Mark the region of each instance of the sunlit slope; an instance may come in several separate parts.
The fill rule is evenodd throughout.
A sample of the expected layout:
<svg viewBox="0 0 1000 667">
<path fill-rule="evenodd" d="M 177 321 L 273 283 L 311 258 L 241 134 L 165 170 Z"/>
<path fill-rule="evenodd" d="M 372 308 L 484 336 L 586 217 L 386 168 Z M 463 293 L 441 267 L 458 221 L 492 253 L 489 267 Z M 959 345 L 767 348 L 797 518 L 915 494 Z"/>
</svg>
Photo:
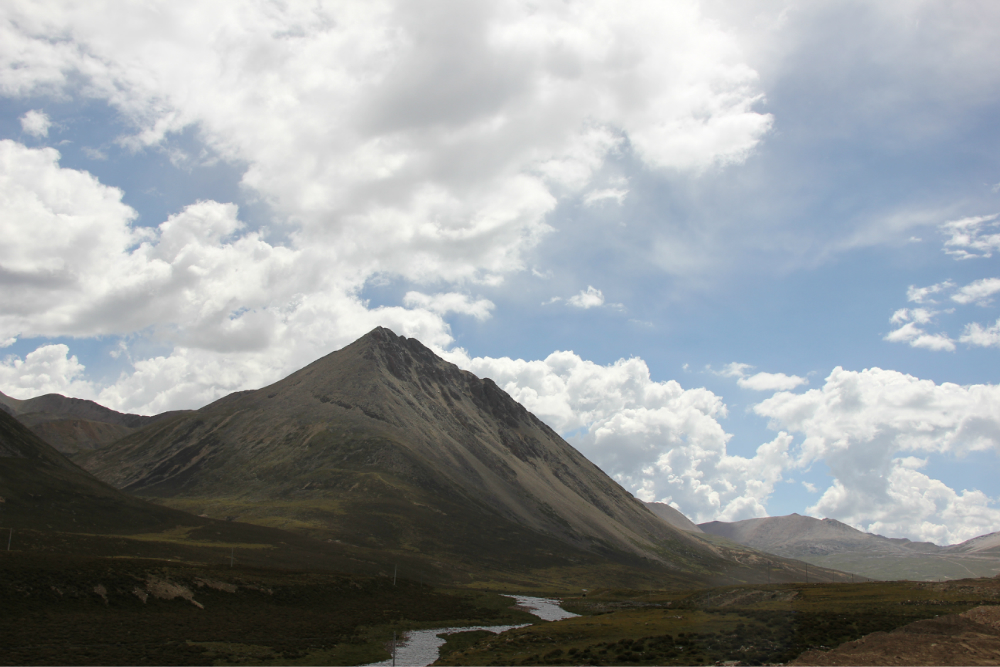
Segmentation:
<svg viewBox="0 0 1000 667">
<path fill-rule="evenodd" d="M 105 481 L 130 492 L 190 511 L 298 530 L 320 538 L 376 550 L 415 554 L 442 562 L 479 563 L 498 571 L 592 566 L 613 561 L 630 568 L 652 568 L 681 578 L 729 576 L 747 569 L 708 544 L 666 524 L 488 379 L 481 379 L 437 357 L 421 344 L 381 328 L 265 389 L 236 393 L 197 411 L 160 420 L 106 448 L 79 456 L 78 461 Z"/>
</svg>

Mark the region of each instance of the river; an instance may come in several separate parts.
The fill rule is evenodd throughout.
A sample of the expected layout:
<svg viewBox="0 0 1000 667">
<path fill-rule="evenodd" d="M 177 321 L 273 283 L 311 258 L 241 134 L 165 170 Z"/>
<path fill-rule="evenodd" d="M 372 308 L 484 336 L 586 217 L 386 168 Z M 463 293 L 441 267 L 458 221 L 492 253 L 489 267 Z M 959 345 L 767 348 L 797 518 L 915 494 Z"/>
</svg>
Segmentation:
<svg viewBox="0 0 1000 667">
<path fill-rule="evenodd" d="M 445 643 L 445 639 L 438 636 L 457 632 L 484 631 L 499 633 L 527 625 L 499 625 L 490 626 L 453 627 L 411 631 L 404 634 L 402 638 L 397 640 L 395 665 L 399 667 L 427 667 L 438 659 L 440 647 Z M 557 600 L 527 596 L 507 595 L 515 600 L 518 607 L 535 615 L 543 620 L 550 621 L 560 620 L 578 616 L 562 609 Z M 392 659 L 365 666 L 363 667 L 388 667 L 394 664 Z"/>
</svg>

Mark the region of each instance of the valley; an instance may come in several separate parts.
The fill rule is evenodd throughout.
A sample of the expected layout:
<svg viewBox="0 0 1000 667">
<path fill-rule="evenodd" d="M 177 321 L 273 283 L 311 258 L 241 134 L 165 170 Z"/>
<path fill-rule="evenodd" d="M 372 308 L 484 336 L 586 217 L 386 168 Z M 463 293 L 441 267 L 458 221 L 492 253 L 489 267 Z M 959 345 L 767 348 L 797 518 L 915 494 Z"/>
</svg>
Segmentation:
<svg viewBox="0 0 1000 667">
<path fill-rule="evenodd" d="M 996 533 L 947 548 L 866 534 L 838 522 L 795 516 L 696 525 L 671 505 L 640 502 L 493 383 L 456 368 L 416 341 L 379 329 L 268 387 L 229 395 L 202 408 L 147 417 L 117 413 L 94 403 L 51 394 L 23 401 L 0 395 L 0 543 L 0 552 L 3 664 L 368 664 L 390 659 L 390 637 L 445 628 L 437 664 L 778 664 L 911 624 L 1000 603 L 1000 579 L 968 579 L 997 573 Z M 545 621 L 518 607 L 511 596 L 556 597 L 575 618 Z M 523 626 L 496 635 L 485 626 Z M 932 584 L 918 581 L 942 578 L 962 580 Z"/>
</svg>

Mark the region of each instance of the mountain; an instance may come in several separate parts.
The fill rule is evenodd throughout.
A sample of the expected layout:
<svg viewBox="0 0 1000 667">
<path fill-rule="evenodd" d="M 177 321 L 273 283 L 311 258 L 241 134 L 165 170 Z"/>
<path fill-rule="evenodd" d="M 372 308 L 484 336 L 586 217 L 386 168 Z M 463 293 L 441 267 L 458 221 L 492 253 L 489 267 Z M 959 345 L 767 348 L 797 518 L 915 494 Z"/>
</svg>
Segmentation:
<svg viewBox="0 0 1000 667">
<path fill-rule="evenodd" d="M 762 577 L 752 566 L 729 557 L 725 551 L 666 524 L 489 379 L 481 379 L 445 361 L 417 341 L 379 327 L 361 339 L 260 390 L 237 392 L 196 411 L 165 417 L 102 449 L 81 453 L 74 459 L 101 479 L 129 492 L 189 512 L 285 528 L 359 549 L 386 562 L 406 555 L 433 564 L 439 577 L 467 581 L 488 576 L 527 581 L 528 573 L 574 573 L 572 577 L 633 577 L 636 572 L 678 582 Z"/>
<path fill-rule="evenodd" d="M 144 416 L 117 412 L 92 401 L 68 397 L 57 394 L 49 394 L 25 400 L 14 399 L 0 392 L 0 410 L 12 415 L 45 441 L 64 454 L 72 454 L 101 447 L 129 434 L 141 427 L 173 414 L 169 413 L 153 416 Z"/>
<path fill-rule="evenodd" d="M 3 501 L 0 510 L 4 527 L 23 528 L 46 527 L 53 530 L 98 533 L 152 532 L 185 523 L 197 524 L 199 520 L 184 513 L 134 498 L 98 480 L 71 462 L 6 412 L 0 411 L 0 495 Z"/>
<path fill-rule="evenodd" d="M 1000 557 L 1000 532 L 994 532 L 989 534 L 976 537 L 961 543 L 944 548 L 944 550 L 950 554 L 974 554 L 991 555 L 994 557 Z"/>
<path fill-rule="evenodd" d="M 347 547 L 322 543 L 304 536 L 277 529 L 198 516 L 133 497 L 106 484 L 75 465 L 6 412 L 0 410 L 0 525 L 4 543 L 11 543 L 14 551 L 49 561 L 65 556 L 113 558 L 134 557 L 213 564 L 239 564 L 268 567 L 372 573 L 386 570 Z"/>
<path fill-rule="evenodd" d="M 890 538 L 860 531 L 833 519 L 821 519 L 793 514 L 786 516 L 751 519 L 729 523 L 716 521 L 698 524 L 703 531 L 769 553 L 876 579 L 898 579 L 931 580 L 986 576 L 1000 574 L 1000 533 L 994 533 L 945 548 L 929 542 L 915 542 L 900 538 Z"/>
<path fill-rule="evenodd" d="M 682 513 L 680 511 L 665 503 L 655 502 L 645 502 L 646 507 L 657 516 L 675 528 L 688 532 L 697 533 L 703 533 L 702 529 Z"/>
</svg>

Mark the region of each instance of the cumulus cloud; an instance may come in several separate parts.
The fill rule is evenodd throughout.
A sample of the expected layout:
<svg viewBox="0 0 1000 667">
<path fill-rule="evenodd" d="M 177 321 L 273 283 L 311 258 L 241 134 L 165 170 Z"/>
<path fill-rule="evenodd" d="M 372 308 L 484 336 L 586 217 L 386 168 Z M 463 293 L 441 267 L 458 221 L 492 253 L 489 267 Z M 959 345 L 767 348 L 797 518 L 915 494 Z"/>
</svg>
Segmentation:
<svg viewBox="0 0 1000 667">
<path fill-rule="evenodd" d="M 903 308 L 895 311 L 889 321 L 898 327 L 883 337 L 884 341 L 906 343 L 914 347 L 938 351 L 955 351 L 955 341 L 945 333 L 929 333 L 924 327 L 933 323 L 937 315 L 944 313 L 953 313 L 954 309 L 940 311 L 927 308 Z M 974 304 L 981 307 L 992 306 L 992 296 L 1000 291 L 1000 279 L 991 277 L 977 280 L 959 288 L 951 280 L 920 288 L 911 285 L 908 290 L 908 301 L 933 304 L 937 302 L 929 298 L 930 295 L 951 293 L 949 297 L 950 301 L 962 305 Z M 964 333 L 958 338 L 959 342 L 974 346 L 988 347 L 996 345 L 996 327 L 985 327 L 977 323 L 965 324 Z"/>
<path fill-rule="evenodd" d="M 1000 347 L 1000 318 L 994 325 L 985 327 L 977 323 L 973 323 L 967 324 L 963 333 L 959 340 L 964 343 L 980 347 Z"/>
<path fill-rule="evenodd" d="M 963 287 L 950 297 L 955 302 L 965 305 L 972 303 L 982 306 L 990 305 L 993 301 L 989 298 L 995 293 L 1000 292 L 1000 278 L 987 278 L 978 280 Z"/>
<path fill-rule="evenodd" d="M 754 406 L 754 412 L 770 419 L 771 427 L 803 436 L 794 464 L 802 468 L 823 460 L 836 480 L 808 512 L 836 518 L 866 530 L 945 543 L 957 542 L 1000 529 L 1000 513 L 993 499 L 974 489 L 956 491 L 918 471 L 929 454 L 960 456 L 972 451 L 1000 452 L 1000 387 L 993 385 L 960 386 L 948 383 L 938 384 L 893 371 L 874 368 L 854 373 L 838 367 L 826 378 L 823 387 L 796 394 L 782 391 Z"/>
<path fill-rule="evenodd" d="M 403 302 L 407 307 L 416 308 L 423 308 L 441 315 L 451 312 L 469 315 L 480 321 L 488 320 L 495 306 L 492 302 L 486 299 L 480 299 L 472 301 L 468 295 L 453 292 L 428 295 L 414 291 L 410 291 L 404 297 Z"/>
<path fill-rule="evenodd" d="M 918 287 L 911 285 L 907 291 L 907 297 L 908 301 L 916 303 L 937 303 L 928 297 L 931 295 L 952 289 L 955 285 L 950 281 L 945 281 L 926 287 Z"/>
<path fill-rule="evenodd" d="M 36 110 L 32 110 L 25 113 L 20 119 L 21 126 L 23 131 L 35 137 L 47 137 L 48 131 L 52 124 L 48 116 L 44 111 Z"/>
<path fill-rule="evenodd" d="M 136 361 L 135 376 L 163 389 L 154 396 L 125 380 L 108 389 L 116 407 L 143 411 L 195 405 L 198 398 L 267 381 L 381 323 L 445 348 L 452 341 L 445 313 L 488 317 L 492 303 L 463 296 L 472 284 L 498 285 L 512 272 L 525 271 L 524 255 L 553 231 L 545 220 L 561 199 L 622 200 L 624 183 L 594 176 L 624 145 L 646 169 L 695 172 L 745 159 L 769 130 L 773 118 L 752 108 L 761 98 L 756 72 L 744 62 L 737 38 L 702 16 L 695 0 L 634 2 L 624 9 L 596 0 L 584 3 L 443 2 L 420 6 L 387 0 L 322 5 L 165 2 L 105 9 L 53 0 L 0 5 L 0 94 L 99 99 L 116 111 L 130 130 L 117 141 L 133 151 L 155 146 L 179 164 L 189 160 L 173 139 L 192 130 L 212 155 L 245 169 L 240 185 L 270 207 L 288 242 L 276 245 L 262 233 L 244 228 L 235 206 L 221 201 L 192 202 L 156 226 L 139 228 L 120 191 L 84 172 L 59 168 L 57 152 L 2 142 L 0 281 L 17 288 L 0 290 L 0 341 L 19 336 L 142 334 L 173 350 L 167 357 Z M 369 309 L 356 295 L 374 275 L 445 287 L 438 295 L 414 288 L 398 308 Z M 213 384 L 203 369 L 226 366 L 226 359 L 243 369 Z M 41 131 L 42 111 L 25 115 L 25 131 Z M 595 306 L 599 290 L 573 298 L 582 306 Z"/>
<path fill-rule="evenodd" d="M 925 324 L 931 322 L 937 311 L 920 308 L 912 309 L 904 309 L 896 310 L 889 321 L 894 324 L 900 324 L 911 321 L 918 324 Z"/>
<path fill-rule="evenodd" d="M 793 375 L 789 376 L 783 373 L 775 373 L 759 372 L 749 376 L 748 371 L 755 368 L 751 365 L 737 362 L 732 362 L 717 374 L 727 377 L 737 377 L 737 383 L 740 387 L 759 391 L 767 391 L 790 390 L 808 383 L 808 379 Z"/>
<path fill-rule="evenodd" d="M 490 377 L 509 394 L 569 439 L 578 449 L 639 498 L 673 503 L 695 520 L 733 520 L 766 515 L 766 502 L 789 462 L 787 450 L 792 438 L 784 434 L 759 447 L 752 458 L 730 455 L 725 447 L 730 438 L 718 421 L 728 413 L 722 399 L 706 389 L 684 389 L 676 381 L 656 382 L 650 379 L 648 367 L 641 359 L 623 359 L 606 367 L 584 360 L 572 352 L 555 352 L 543 360 L 530 361 L 501 358 L 470 358 L 461 353 L 451 353 L 450 359 L 482 377 Z"/>
<path fill-rule="evenodd" d="M 947 222 L 941 225 L 941 229 L 948 237 L 943 245 L 946 253 L 960 260 L 991 257 L 993 252 L 1000 249 L 1000 232 L 997 220 L 1000 214 L 982 216 L 973 216 Z"/>
<path fill-rule="evenodd" d="M 68 347 L 63 344 L 43 345 L 27 354 L 24 359 L 11 354 L 0 362 L 0 384 L 4 393 L 14 398 L 25 399 L 50 393 L 67 394 L 84 398 L 96 398 L 96 393 L 93 385 L 84 378 L 85 367 L 79 362 L 76 356 L 70 356 Z"/>
<path fill-rule="evenodd" d="M 453 340 L 442 313 L 457 312 L 487 318 L 493 303 L 456 294 L 408 295 L 405 307 L 368 308 L 329 265 L 330 258 L 322 249 L 273 246 L 258 233 L 245 230 L 235 205 L 209 201 L 193 203 L 154 228 L 134 227 L 135 211 L 121 202 L 122 191 L 103 185 L 87 173 L 60 167 L 55 149 L 31 149 L 10 141 L 0 141 L 0 232 L 6 240 L 0 247 L 0 339 L 11 340 L 19 336 L 77 336 L 143 334 L 174 348 L 170 355 L 135 362 L 133 372 L 99 391 L 100 400 L 116 409 L 147 413 L 200 405 L 235 390 L 264 385 L 347 343 L 380 324 L 438 347 L 447 347 Z M 97 390 L 71 379 L 45 385 L 83 391 L 92 398 Z M 12 381 L 15 388 L 32 385 Z"/>
<path fill-rule="evenodd" d="M 21 95 L 71 91 L 82 79 L 89 95 L 105 98 L 138 128 L 125 142 L 135 147 L 164 143 L 172 134 L 191 126 L 222 158 L 249 165 L 243 181 L 301 227 L 301 238 L 354 251 L 338 253 L 361 271 L 386 270 L 416 280 L 500 280 L 506 272 L 523 269 L 521 255 L 549 231 L 544 219 L 560 195 L 582 190 L 606 157 L 626 137 L 640 159 L 651 168 L 693 170 L 744 159 L 770 127 L 771 117 L 752 110 L 759 97 L 756 73 L 742 61 L 737 40 L 701 15 L 694 0 L 678 0 L 668 5 L 650 0 L 612 9 L 603 3 L 439 3 L 420 7 L 390 1 L 340 3 L 336 7 L 178 2 L 116 8 L 116 22 L 98 10 L 65 3 L 6 3 L 0 21 L 0 91 Z"/>
<path fill-rule="evenodd" d="M 883 339 L 889 342 L 898 342 L 907 343 L 912 347 L 926 349 L 934 351 L 955 351 L 954 341 L 944 333 L 928 333 L 919 327 L 915 321 L 910 321 L 885 335 Z"/>
<path fill-rule="evenodd" d="M 808 380 L 795 375 L 789 376 L 783 373 L 778 373 L 774 374 L 764 372 L 760 372 L 745 378 L 741 378 L 736 382 L 740 387 L 751 389 L 758 391 L 767 391 L 790 390 L 804 384 L 808 384 Z"/>
<path fill-rule="evenodd" d="M 570 305 L 578 308 L 587 309 L 604 305 L 604 297 L 602 292 L 592 286 L 588 286 L 586 290 L 568 299 L 567 302 Z"/>
</svg>

